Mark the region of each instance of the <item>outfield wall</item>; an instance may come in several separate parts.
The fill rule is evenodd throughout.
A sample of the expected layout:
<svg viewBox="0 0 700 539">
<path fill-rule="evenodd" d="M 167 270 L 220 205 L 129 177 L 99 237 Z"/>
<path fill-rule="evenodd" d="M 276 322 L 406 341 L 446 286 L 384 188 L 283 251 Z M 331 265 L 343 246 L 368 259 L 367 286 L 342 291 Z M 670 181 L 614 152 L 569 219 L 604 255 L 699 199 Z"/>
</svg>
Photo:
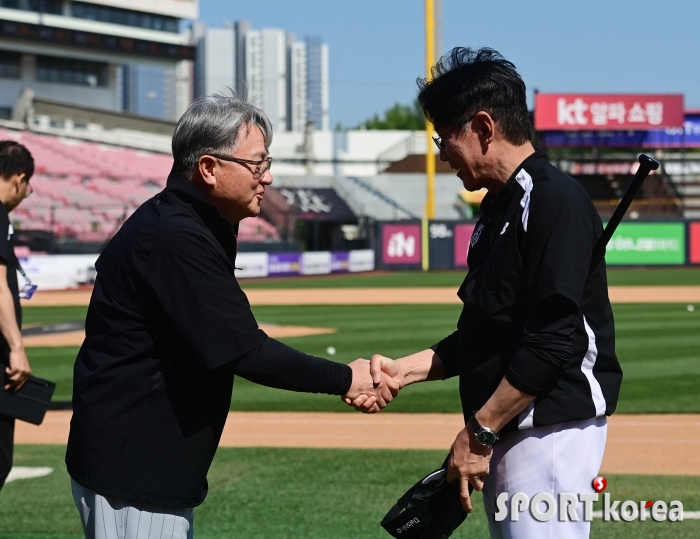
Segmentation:
<svg viewBox="0 0 700 539">
<path fill-rule="evenodd" d="M 373 250 L 355 250 L 340 252 L 271 253 L 262 252 L 250 253 L 238 253 L 236 260 L 236 277 L 244 278 L 278 277 L 300 275 L 322 275 L 342 273 L 353 273 L 371 271 L 375 269 L 375 254 Z M 95 266 L 98 255 L 33 255 L 19 258 L 25 272 L 33 284 L 37 284 L 40 290 L 58 290 L 74 288 L 79 286 L 93 284 L 96 275 Z M 24 284 L 23 276 L 18 275 L 20 286 Z"/>
<path fill-rule="evenodd" d="M 304 275 L 324 275 L 373 271 L 375 267 L 375 252 L 369 248 L 365 250 L 342 251 L 338 252 L 317 251 L 290 253 L 239 253 L 236 258 L 236 278 L 249 278 L 282 277 Z"/>
<path fill-rule="evenodd" d="M 424 243 L 427 239 L 429 268 L 439 270 L 466 268 L 469 247 L 475 230 L 476 222 L 430 221 L 425 231 L 420 221 L 377 222 L 375 237 L 377 267 L 383 269 L 421 269 Z M 606 259 L 608 266 L 667 266 L 700 265 L 700 221 L 675 221 L 653 222 L 627 221 L 621 223 L 607 246 Z"/>
<path fill-rule="evenodd" d="M 427 237 L 429 268 L 435 270 L 463 269 L 467 267 L 468 250 L 475 230 L 475 222 L 431 221 L 424 232 L 421 221 L 377 222 L 374 240 L 375 249 L 334 252 L 240 252 L 236 258 L 237 278 L 257 278 L 366 272 L 376 269 L 397 270 L 415 270 L 422 268 L 423 242 Z M 642 222 L 622 222 L 608 245 L 606 259 L 608 266 L 700 266 L 700 221 Z M 94 283 L 96 255 L 33 255 L 19 259 L 28 277 L 43 290 L 56 290 L 73 288 Z M 25 283 L 19 275 L 20 283 Z"/>
</svg>

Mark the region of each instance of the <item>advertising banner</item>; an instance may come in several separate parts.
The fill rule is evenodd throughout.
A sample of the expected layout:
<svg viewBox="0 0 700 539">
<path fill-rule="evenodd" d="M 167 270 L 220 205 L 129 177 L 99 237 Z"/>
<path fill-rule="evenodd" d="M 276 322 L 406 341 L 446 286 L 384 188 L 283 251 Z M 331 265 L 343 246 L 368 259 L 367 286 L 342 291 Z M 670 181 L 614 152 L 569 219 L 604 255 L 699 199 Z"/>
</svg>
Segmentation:
<svg viewBox="0 0 700 539">
<path fill-rule="evenodd" d="M 454 252 L 454 242 L 453 238 L 454 234 L 454 223 L 449 221 L 443 222 L 431 221 L 428 228 L 429 246 L 429 266 L 431 270 L 440 269 L 451 269 L 453 266 Z"/>
<path fill-rule="evenodd" d="M 269 276 L 288 276 L 299 275 L 300 269 L 301 253 L 269 253 Z"/>
<path fill-rule="evenodd" d="M 664 128 L 682 128 L 684 120 L 683 94 L 551 94 L 537 93 L 535 99 L 535 129 L 540 130 L 632 130 L 641 131 Z"/>
<path fill-rule="evenodd" d="M 657 130 L 649 131 L 643 146 L 658 148 L 659 147 L 700 147 L 700 113 L 696 112 L 686 112 L 684 123 L 682 128 L 670 128 L 662 130 Z"/>
<path fill-rule="evenodd" d="M 346 252 L 331 252 L 331 273 L 347 273 L 349 270 L 349 252 L 345 251 Z"/>
<path fill-rule="evenodd" d="M 305 252 L 301 254 L 301 275 L 316 275 L 331 274 L 331 253 L 326 251 L 322 252 Z"/>
<path fill-rule="evenodd" d="M 355 250 L 349 252 L 349 272 L 358 272 L 373 271 L 375 268 L 375 255 L 374 251 L 370 249 L 364 250 Z"/>
<path fill-rule="evenodd" d="M 268 277 L 268 253 L 238 253 L 236 257 L 236 265 L 235 276 L 239 278 Z"/>
<path fill-rule="evenodd" d="M 692 222 L 689 226 L 689 262 L 692 264 L 700 264 L 700 222 Z"/>
<path fill-rule="evenodd" d="M 454 227 L 454 267 L 467 267 L 467 257 L 471 238 L 475 227 L 475 223 L 468 224 L 456 224 Z"/>
<path fill-rule="evenodd" d="M 382 227 L 382 260 L 384 264 L 421 264 L 421 224 L 384 224 Z"/>
<path fill-rule="evenodd" d="M 93 284 L 96 276 L 95 264 L 98 257 L 97 253 L 88 255 L 33 255 L 19 258 L 25 272 L 33 284 L 38 285 L 38 291 L 68 289 L 73 288 L 86 284 Z M 18 281 L 21 289 L 25 282 L 22 276 L 18 273 Z"/>
<path fill-rule="evenodd" d="M 680 265 L 685 263 L 685 224 L 681 222 L 674 223 L 621 223 L 608 244 L 605 257 L 607 264 L 630 265 L 652 265 L 656 264 L 671 265 Z"/>
<path fill-rule="evenodd" d="M 700 113 L 692 112 L 686 112 L 683 128 L 676 128 L 656 129 L 645 131 L 601 131 L 593 130 L 575 131 L 566 131 L 560 130 L 543 132 L 544 145 L 549 148 L 560 147 L 621 147 L 678 148 L 700 148 Z"/>
<path fill-rule="evenodd" d="M 280 188 L 279 192 L 286 200 L 290 207 L 292 207 L 296 213 L 298 218 L 306 220 L 349 222 L 357 221 L 357 217 L 343 199 L 332 188 Z"/>
</svg>

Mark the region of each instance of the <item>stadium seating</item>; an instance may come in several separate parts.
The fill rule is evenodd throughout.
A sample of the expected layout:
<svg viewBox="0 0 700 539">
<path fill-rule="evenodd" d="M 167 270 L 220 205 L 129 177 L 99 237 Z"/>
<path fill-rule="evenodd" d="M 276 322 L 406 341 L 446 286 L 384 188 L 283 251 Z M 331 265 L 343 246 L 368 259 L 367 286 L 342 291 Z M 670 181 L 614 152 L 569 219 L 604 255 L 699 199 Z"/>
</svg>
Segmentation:
<svg viewBox="0 0 700 539">
<path fill-rule="evenodd" d="M 35 161 L 35 174 L 30 183 L 34 191 L 10 216 L 16 229 L 49 231 L 60 237 L 65 237 L 84 242 L 103 242 L 109 239 L 137 207 L 163 189 L 172 164 L 172 156 L 67 139 L 23 131 L 17 131 L 0 128 L 0 140 L 11 139 L 22 143 L 31 151 Z M 256 242 L 279 241 L 278 230 L 272 225 L 260 217 L 245 219 L 240 223 L 239 241 Z"/>
</svg>

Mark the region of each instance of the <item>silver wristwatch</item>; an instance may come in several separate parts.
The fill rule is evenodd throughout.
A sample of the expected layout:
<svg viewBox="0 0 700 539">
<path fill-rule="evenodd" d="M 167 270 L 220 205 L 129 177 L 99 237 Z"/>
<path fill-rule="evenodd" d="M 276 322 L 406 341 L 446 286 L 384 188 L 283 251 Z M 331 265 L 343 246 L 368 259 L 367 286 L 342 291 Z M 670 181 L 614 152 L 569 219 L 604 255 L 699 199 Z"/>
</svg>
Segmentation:
<svg viewBox="0 0 700 539">
<path fill-rule="evenodd" d="M 483 426 L 477 421 L 475 413 L 468 419 L 468 423 L 474 431 L 477 442 L 484 446 L 489 447 L 493 446 L 499 438 L 498 434 L 490 428 Z"/>
</svg>

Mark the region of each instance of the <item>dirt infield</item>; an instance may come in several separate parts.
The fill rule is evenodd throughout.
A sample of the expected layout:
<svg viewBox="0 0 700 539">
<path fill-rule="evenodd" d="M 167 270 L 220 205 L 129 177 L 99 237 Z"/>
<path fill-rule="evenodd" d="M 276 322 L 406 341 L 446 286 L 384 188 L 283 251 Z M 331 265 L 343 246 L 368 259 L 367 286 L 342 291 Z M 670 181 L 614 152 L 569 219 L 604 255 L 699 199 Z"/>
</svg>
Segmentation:
<svg viewBox="0 0 700 539">
<path fill-rule="evenodd" d="M 402 449 L 437 449 L 447 451 L 464 422 L 461 414 L 402 414 L 382 413 L 370 416 L 352 413 L 231 412 L 228 418 L 221 442 L 222 447 L 289 447 L 370 449 L 379 448 Z M 607 447 L 602 467 L 604 473 L 669 475 L 700 475 L 700 415 L 615 415 L 610 418 Z M 66 444 L 71 411 L 56 411 L 48 413 L 44 423 L 39 427 L 22 422 L 17 423 L 15 439 L 17 444 Z M 658 434 L 658 427 L 670 428 L 679 434 L 671 444 Z"/>
<path fill-rule="evenodd" d="M 237 412 L 229 414 L 221 445 L 229 447 L 267 446 L 272 447 L 294 447 L 428 449 L 448 450 L 463 422 L 461 414 L 381 414 L 370 416 L 355 414 L 272 412 Z M 610 418 L 608 443 L 602 469 L 604 473 L 700 475 L 700 415 L 617 415 Z M 391 304 L 459 304 L 456 289 L 450 287 L 432 288 L 356 288 L 248 290 L 247 295 L 252 305 L 368 305 Z M 700 286 L 658 286 L 654 287 L 609 287 L 610 298 L 613 303 L 700 303 Z M 17 423 L 16 442 L 22 444 L 66 444 L 71 411 L 49 412 L 43 425 L 38 427 L 22 422 Z M 91 290 L 38 292 L 28 305 L 35 306 L 87 305 Z M 27 337 L 26 346 L 57 346 L 83 343 L 83 331 Z M 310 328 L 294 326 L 261 326 L 272 337 L 284 337 L 335 332 L 333 328 Z M 659 437 L 657 427 L 670 427 L 681 435 L 671 444 Z"/>
<path fill-rule="evenodd" d="M 25 346 L 30 347 L 74 346 L 81 346 L 86 335 L 83 330 L 39 335 L 26 336 L 23 340 Z M 259 327 L 269 336 L 275 338 L 295 337 L 324 334 L 335 333 L 337 330 L 333 328 L 298 326 L 286 326 L 266 324 L 260 324 Z"/>
<path fill-rule="evenodd" d="M 314 289 L 253 289 L 245 291 L 252 305 L 369 305 L 392 304 L 456 304 L 460 302 L 453 287 L 429 287 L 427 288 L 336 288 Z M 613 286 L 609 288 L 611 303 L 700 303 L 700 286 Z M 30 301 L 23 301 L 23 305 L 32 306 L 54 306 L 87 305 L 91 294 L 91 290 L 39 291 Z"/>
</svg>

